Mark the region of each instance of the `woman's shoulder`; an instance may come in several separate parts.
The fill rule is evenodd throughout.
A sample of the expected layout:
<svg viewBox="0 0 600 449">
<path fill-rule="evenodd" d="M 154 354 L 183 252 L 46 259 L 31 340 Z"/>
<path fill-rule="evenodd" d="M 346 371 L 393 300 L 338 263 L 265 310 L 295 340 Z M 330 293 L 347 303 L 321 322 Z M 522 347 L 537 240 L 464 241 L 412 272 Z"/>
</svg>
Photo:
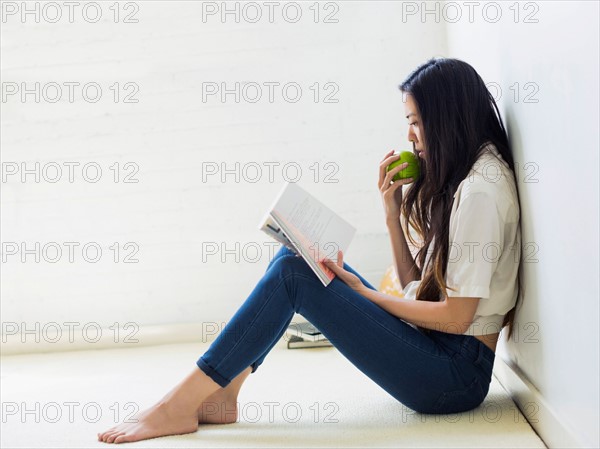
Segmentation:
<svg viewBox="0 0 600 449">
<path fill-rule="evenodd" d="M 494 201 L 497 205 L 499 210 L 507 214 L 511 208 L 518 213 L 518 202 L 514 174 L 493 143 L 488 142 L 483 145 L 479 157 L 473 165 L 465 179 L 459 184 L 455 197 L 463 201 L 471 196 L 477 196 L 482 197 L 487 201 Z"/>
</svg>

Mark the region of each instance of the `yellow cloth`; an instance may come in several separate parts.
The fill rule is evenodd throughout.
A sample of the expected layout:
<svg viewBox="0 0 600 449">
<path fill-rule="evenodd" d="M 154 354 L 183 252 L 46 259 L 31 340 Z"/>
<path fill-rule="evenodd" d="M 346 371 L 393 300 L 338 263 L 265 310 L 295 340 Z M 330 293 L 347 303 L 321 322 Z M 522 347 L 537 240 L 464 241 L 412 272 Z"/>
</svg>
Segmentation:
<svg viewBox="0 0 600 449">
<path fill-rule="evenodd" d="M 402 290 L 393 265 L 390 265 L 384 274 L 379 287 L 380 292 L 400 297 L 404 297 Z"/>
</svg>

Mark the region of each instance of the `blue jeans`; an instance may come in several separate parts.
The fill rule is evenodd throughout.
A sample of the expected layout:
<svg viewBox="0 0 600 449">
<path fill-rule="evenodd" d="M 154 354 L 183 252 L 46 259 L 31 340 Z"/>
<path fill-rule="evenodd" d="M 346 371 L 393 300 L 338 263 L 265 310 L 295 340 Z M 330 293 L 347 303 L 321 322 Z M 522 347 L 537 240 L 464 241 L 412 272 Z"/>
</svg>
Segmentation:
<svg viewBox="0 0 600 449">
<path fill-rule="evenodd" d="M 470 410 L 480 405 L 488 393 L 495 353 L 473 336 L 452 334 L 437 331 L 423 332 L 391 314 L 355 291 L 336 276 L 326 288 L 302 258 L 283 246 L 270 262 L 268 268 L 251 293 L 209 348 L 197 361 L 198 367 L 223 388 L 250 365 L 253 373 L 283 335 L 296 312 L 300 314 L 320 330 L 349 361 L 398 401 L 415 411 L 422 413 L 455 413 Z M 345 263 L 345 269 L 357 275 L 368 288 L 376 289 Z"/>
</svg>

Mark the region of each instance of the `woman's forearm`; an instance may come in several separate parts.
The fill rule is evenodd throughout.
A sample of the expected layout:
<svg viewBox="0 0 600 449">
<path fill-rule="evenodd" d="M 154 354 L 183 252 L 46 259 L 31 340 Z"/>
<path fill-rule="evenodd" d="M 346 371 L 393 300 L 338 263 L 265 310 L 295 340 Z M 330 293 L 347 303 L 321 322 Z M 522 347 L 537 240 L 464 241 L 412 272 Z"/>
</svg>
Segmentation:
<svg viewBox="0 0 600 449">
<path fill-rule="evenodd" d="M 420 271 L 416 265 L 409 248 L 403 231 L 401 227 L 399 219 L 389 220 L 386 222 L 391 242 L 392 252 L 394 263 L 400 284 L 403 289 L 412 281 L 420 279 L 421 275 Z"/>
<path fill-rule="evenodd" d="M 400 298 L 364 287 L 359 293 L 391 314 L 405 321 L 424 328 L 450 333 L 461 334 L 466 331 L 470 323 L 459 317 L 453 311 L 448 302 L 417 301 Z"/>
</svg>

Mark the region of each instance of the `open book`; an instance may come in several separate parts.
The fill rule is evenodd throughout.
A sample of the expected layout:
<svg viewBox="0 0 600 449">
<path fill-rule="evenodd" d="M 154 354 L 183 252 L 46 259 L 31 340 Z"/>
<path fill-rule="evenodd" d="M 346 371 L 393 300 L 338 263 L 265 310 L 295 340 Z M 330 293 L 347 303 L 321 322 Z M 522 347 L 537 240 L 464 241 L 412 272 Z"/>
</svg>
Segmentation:
<svg viewBox="0 0 600 449">
<path fill-rule="evenodd" d="M 345 254 L 350 242 L 354 236 L 356 229 L 330 209 L 295 183 L 286 182 L 271 207 L 259 225 L 259 229 L 263 231 L 302 257 L 326 287 L 336 275 L 321 262 L 325 257 L 336 262 L 339 249 Z"/>
</svg>

